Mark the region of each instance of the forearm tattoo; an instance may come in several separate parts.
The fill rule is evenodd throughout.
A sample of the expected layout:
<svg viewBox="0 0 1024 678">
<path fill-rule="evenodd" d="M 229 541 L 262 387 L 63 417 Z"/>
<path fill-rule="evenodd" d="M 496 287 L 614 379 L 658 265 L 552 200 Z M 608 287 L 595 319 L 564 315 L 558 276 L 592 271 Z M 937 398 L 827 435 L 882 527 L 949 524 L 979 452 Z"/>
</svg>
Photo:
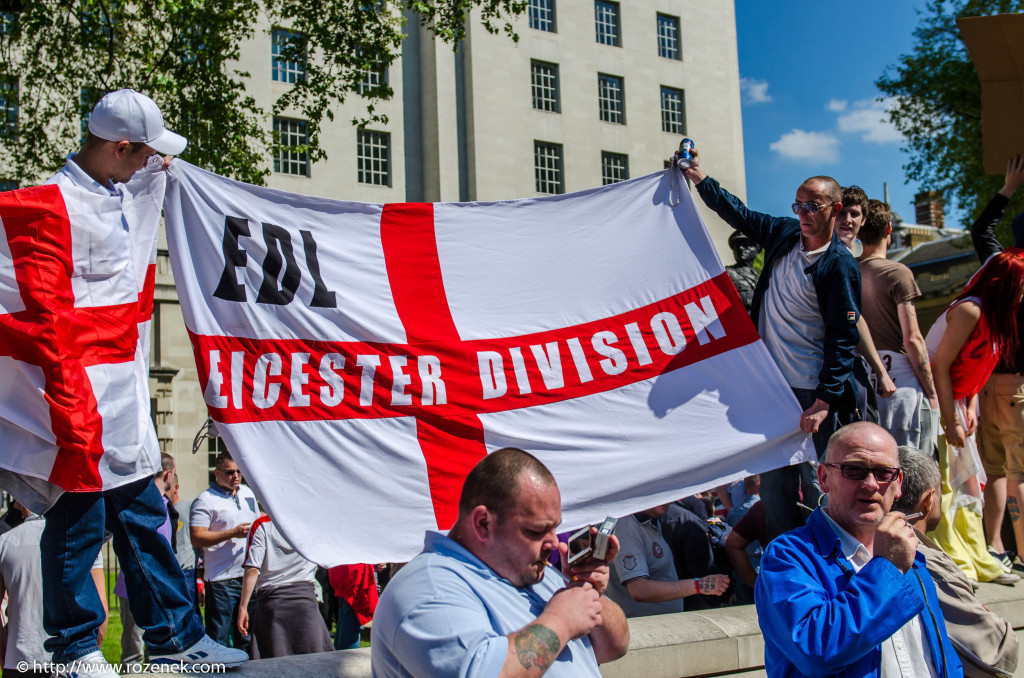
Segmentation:
<svg viewBox="0 0 1024 678">
<path fill-rule="evenodd" d="M 540 624 L 534 624 L 527 627 L 517 634 L 514 641 L 517 659 L 525 669 L 538 668 L 543 671 L 548 668 L 557 655 L 561 645 L 557 634 L 552 630 Z"/>
<path fill-rule="evenodd" d="M 1020 509 L 1016 496 L 1009 496 L 1007 499 L 1007 509 L 1012 523 L 1015 523 L 1021 520 Z"/>
<path fill-rule="evenodd" d="M 935 388 L 929 362 L 924 360 L 918 365 L 921 378 L 921 385 L 925 393 L 935 393 Z"/>
<path fill-rule="evenodd" d="M 716 585 L 716 581 L 713 577 L 708 576 L 698 579 L 698 591 L 701 593 L 709 593 L 715 590 Z"/>
</svg>

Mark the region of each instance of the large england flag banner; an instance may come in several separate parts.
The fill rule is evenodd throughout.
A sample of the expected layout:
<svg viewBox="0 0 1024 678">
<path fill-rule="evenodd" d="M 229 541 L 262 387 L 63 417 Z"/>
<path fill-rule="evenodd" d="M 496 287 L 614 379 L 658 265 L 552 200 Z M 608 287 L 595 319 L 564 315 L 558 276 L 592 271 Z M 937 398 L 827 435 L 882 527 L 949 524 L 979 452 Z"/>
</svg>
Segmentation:
<svg viewBox="0 0 1024 678">
<path fill-rule="evenodd" d="M 210 415 L 265 508 L 297 550 L 320 564 L 405 561 L 421 549 L 424 531 L 452 526 L 463 479 L 478 459 L 504 446 L 520 447 L 536 455 L 552 470 L 562 491 L 564 529 L 656 506 L 728 480 L 812 458 L 809 437 L 799 432 L 800 408 L 756 333 L 687 192 L 673 207 L 668 172 L 568 195 L 502 202 L 377 204 L 330 201 L 244 185 L 178 161 L 171 165 L 165 212 L 174 272 Z"/>
<path fill-rule="evenodd" d="M 164 173 L 145 171 L 136 182 L 112 192 L 78 187 L 61 173 L 50 184 L 0 194 L 0 485 L 33 511 L 43 512 L 65 491 L 98 491 L 153 475 L 160 467 L 159 446 L 150 416 L 149 353 L 157 241 L 165 181 Z"/>
</svg>

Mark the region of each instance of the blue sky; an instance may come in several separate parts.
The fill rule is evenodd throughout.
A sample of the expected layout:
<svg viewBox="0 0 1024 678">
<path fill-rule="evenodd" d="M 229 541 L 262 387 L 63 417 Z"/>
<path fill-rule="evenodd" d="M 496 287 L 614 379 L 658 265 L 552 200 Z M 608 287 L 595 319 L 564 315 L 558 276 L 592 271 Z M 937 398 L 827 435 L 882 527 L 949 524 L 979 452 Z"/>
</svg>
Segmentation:
<svg viewBox="0 0 1024 678">
<path fill-rule="evenodd" d="M 884 102 L 874 101 L 880 94 L 873 82 L 913 47 L 913 32 L 925 7 L 925 0 L 860 0 L 840 3 L 805 0 L 735 0 L 736 8 L 748 203 L 753 209 L 779 215 L 788 213 L 797 187 L 806 177 L 821 173 L 833 176 L 843 185 L 858 184 L 873 198 L 883 199 L 883 182 L 888 182 L 891 207 L 907 221 L 914 221 L 913 196 L 921 187 L 907 182 L 903 167 L 907 160 L 899 134 L 884 119 Z"/>
</svg>

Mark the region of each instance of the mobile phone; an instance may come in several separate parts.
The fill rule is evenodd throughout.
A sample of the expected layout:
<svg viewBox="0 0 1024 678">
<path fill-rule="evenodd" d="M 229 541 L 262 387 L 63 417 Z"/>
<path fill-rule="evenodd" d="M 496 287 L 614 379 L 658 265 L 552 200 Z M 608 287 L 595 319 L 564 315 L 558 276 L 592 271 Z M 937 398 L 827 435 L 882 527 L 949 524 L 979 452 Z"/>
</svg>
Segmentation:
<svg viewBox="0 0 1024 678">
<path fill-rule="evenodd" d="M 600 560 L 604 560 L 607 550 L 608 542 L 617 522 L 617 518 L 611 517 L 607 517 L 598 528 L 598 531 L 594 539 L 593 556 Z"/>
<path fill-rule="evenodd" d="M 587 560 L 593 553 L 593 544 L 591 532 L 591 526 L 588 525 L 574 533 L 569 537 L 568 544 L 568 552 L 567 562 L 570 566 L 577 563 L 581 563 Z"/>
</svg>

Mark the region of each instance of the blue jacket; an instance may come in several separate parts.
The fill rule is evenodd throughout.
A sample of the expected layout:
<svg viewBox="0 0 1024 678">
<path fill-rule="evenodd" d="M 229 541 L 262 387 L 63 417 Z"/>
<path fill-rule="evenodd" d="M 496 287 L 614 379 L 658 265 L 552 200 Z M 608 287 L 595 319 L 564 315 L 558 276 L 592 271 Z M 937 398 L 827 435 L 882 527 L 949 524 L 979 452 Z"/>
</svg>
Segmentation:
<svg viewBox="0 0 1024 678">
<path fill-rule="evenodd" d="M 852 411 L 856 404 L 853 376 L 854 350 L 861 339 L 855 324 L 860 315 L 861 282 L 859 265 L 834 231 L 830 247 L 806 270 L 811 276 L 825 328 L 822 368 L 818 376 L 817 397 L 845 411 Z M 798 219 L 787 217 L 775 217 L 750 210 L 737 198 L 721 187 L 715 179 L 707 177 L 696 186 L 704 203 L 728 224 L 753 240 L 765 251 L 764 265 L 755 287 L 751 309 L 751 317 L 757 327 L 764 295 L 767 290 L 775 263 L 800 243 L 800 228 Z"/>
<path fill-rule="evenodd" d="M 922 614 L 925 638 L 939 676 L 958 678 L 963 675 L 962 665 L 948 637 L 937 594 L 923 555 L 918 552 L 911 570 L 904 575 L 888 559 L 874 557 L 855 575 L 840 549 L 840 540 L 818 508 L 805 526 L 781 535 L 767 546 L 755 587 L 755 602 L 765 643 L 765 663 L 768 676 L 880 676 L 881 644 L 917 615 Z"/>
</svg>

